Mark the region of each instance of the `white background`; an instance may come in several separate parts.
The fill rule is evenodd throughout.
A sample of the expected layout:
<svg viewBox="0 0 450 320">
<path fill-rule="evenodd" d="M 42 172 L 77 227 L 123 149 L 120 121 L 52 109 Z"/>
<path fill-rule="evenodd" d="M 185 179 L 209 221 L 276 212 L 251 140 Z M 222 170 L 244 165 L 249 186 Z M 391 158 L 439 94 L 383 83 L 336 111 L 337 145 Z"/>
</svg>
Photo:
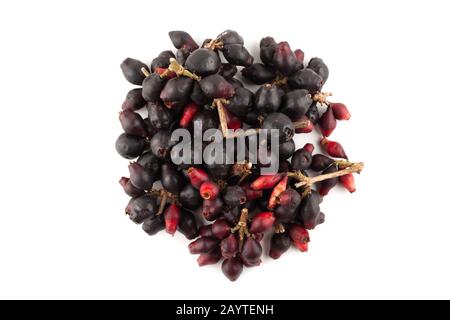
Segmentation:
<svg viewBox="0 0 450 320">
<path fill-rule="evenodd" d="M 1 133 L 0 182 L 0 298 L 136 298 L 153 299 L 176 298 L 208 299 L 271 298 L 301 299 L 320 298 L 450 298 L 450 271 L 449 152 L 449 36 L 449 8 L 446 1 L 286 1 L 126 1 L 2 1 L 0 5 L 0 129 Z M 148 62 L 161 51 L 172 47 L 166 32 L 177 29 L 188 30 L 198 41 L 215 35 L 228 28 L 240 31 L 254 55 L 261 37 L 271 35 L 305 51 L 307 57 L 321 56 L 330 67 L 330 77 L 324 89 L 334 93 L 333 100 L 345 102 L 352 112 L 352 120 L 340 124 L 332 137 L 343 143 L 350 158 L 367 164 L 362 175 L 357 177 L 357 192 L 351 195 L 339 188 L 324 200 L 322 209 L 327 215 L 327 221 L 311 233 L 310 251 L 305 254 L 292 250 L 277 261 L 266 260 L 259 268 L 246 269 L 237 283 L 228 282 L 218 267 L 197 268 L 196 257 L 188 253 L 186 240 L 181 236 L 170 237 L 163 232 L 151 238 L 122 214 L 127 200 L 117 182 L 120 176 L 127 174 L 127 162 L 115 153 L 114 142 L 121 129 L 117 118 L 121 103 L 130 86 L 122 77 L 119 64 L 128 55 Z"/>
</svg>

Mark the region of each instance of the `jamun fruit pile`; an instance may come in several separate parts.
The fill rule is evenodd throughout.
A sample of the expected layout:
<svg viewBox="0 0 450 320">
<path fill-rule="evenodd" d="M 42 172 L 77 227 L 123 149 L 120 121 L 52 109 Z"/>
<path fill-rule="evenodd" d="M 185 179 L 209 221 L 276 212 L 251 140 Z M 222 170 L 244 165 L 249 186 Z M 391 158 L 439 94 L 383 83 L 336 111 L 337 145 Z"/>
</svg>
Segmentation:
<svg viewBox="0 0 450 320">
<path fill-rule="evenodd" d="M 354 173 L 360 173 L 364 164 L 349 161 L 342 145 L 328 138 L 336 127 L 338 121 L 350 119 L 350 113 L 344 104 L 328 101 L 331 94 L 321 91 L 329 75 L 329 69 L 321 58 L 312 58 L 306 63 L 301 49 L 292 50 L 288 42 L 277 42 L 271 36 L 260 39 L 260 62 L 256 62 L 244 45 L 244 40 L 236 31 L 226 30 L 213 39 L 207 39 L 200 45 L 185 31 L 170 31 L 169 36 L 176 50 L 163 51 L 148 64 L 132 58 L 125 59 L 120 66 L 125 78 L 136 87 L 129 91 L 122 105 L 119 120 L 124 132 L 117 138 L 115 148 L 121 156 L 130 160 L 128 177 L 122 177 L 119 182 L 126 194 L 131 197 L 124 212 L 150 236 L 164 229 L 171 235 L 178 231 L 192 241 L 188 246 L 190 253 L 198 255 L 197 263 L 201 266 L 219 263 L 224 274 L 231 281 L 237 280 L 244 268 L 260 265 L 263 249 L 261 244 L 264 236 L 270 237 L 270 246 L 267 251 L 270 258 L 277 259 L 292 246 L 303 252 L 307 251 L 310 240 L 309 231 L 325 221 L 325 216 L 320 207 L 321 200 L 339 183 L 350 192 L 355 192 Z M 265 164 L 251 162 L 246 159 L 232 163 L 205 159 L 199 165 L 192 162 L 177 164 L 171 151 L 177 143 L 170 138 L 175 129 L 184 128 L 192 132 L 197 125 L 201 125 L 202 130 L 219 129 L 223 140 L 246 138 L 259 135 L 258 130 L 265 129 L 278 130 L 279 150 L 270 150 L 279 160 L 279 171 L 262 175 L 261 170 Z M 306 139 L 314 129 L 320 130 L 322 137 L 319 144 L 323 153 L 314 153 L 314 145 L 307 142 L 299 149 L 293 141 L 294 134 L 300 134 Z M 202 150 L 215 141 L 202 141 Z M 269 143 L 259 142 L 260 148 L 268 148 Z M 234 133 L 228 129 L 243 129 Z M 196 156 L 192 147 L 191 159 Z"/>
</svg>

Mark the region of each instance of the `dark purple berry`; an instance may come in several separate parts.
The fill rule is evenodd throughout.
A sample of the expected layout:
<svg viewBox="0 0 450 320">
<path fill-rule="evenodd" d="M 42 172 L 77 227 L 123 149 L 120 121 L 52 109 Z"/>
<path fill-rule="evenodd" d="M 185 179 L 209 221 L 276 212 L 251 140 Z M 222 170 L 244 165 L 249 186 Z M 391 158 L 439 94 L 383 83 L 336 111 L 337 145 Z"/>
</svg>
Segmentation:
<svg viewBox="0 0 450 320">
<path fill-rule="evenodd" d="M 142 88 L 137 88 L 130 90 L 127 94 L 125 100 L 122 105 L 122 110 L 137 110 L 145 106 L 146 102 L 143 97 L 142 94 Z"/>
<path fill-rule="evenodd" d="M 198 49 L 198 45 L 188 33 L 184 31 L 170 31 L 169 34 L 170 39 L 172 42 L 175 48 L 180 49 L 185 49 L 189 52 L 191 52 L 197 49 Z"/>
<path fill-rule="evenodd" d="M 229 45 L 224 45 L 222 52 L 226 60 L 230 63 L 239 66 L 250 66 L 253 62 L 254 58 L 253 57 L 243 45 L 239 44 L 233 44 Z"/>
<path fill-rule="evenodd" d="M 123 74 L 127 81 L 128 81 L 133 84 L 138 85 L 142 85 L 143 79 L 144 81 L 145 76 L 140 69 L 144 68 L 148 71 L 150 70 L 149 69 L 147 65 L 140 61 L 132 58 L 126 58 L 121 64 L 120 66 L 122 70 Z"/>
<path fill-rule="evenodd" d="M 197 226 L 195 218 L 193 214 L 185 210 L 181 210 L 181 218 L 178 225 L 178 229 L 186 238 L 190 240 L 195 239 L 199 235 Z"/>
<path fill-rule="evenodd" d="M 277 86 L 262 86 L 256 91 L 254 103 L 257 111 L 262 114 L 266 114 L 274 112 L 278 110 L 281 105 L 284 93 L 284 91 Z"/>
<path fill-rule="evenodd" d="M 145 148 L 146 143 L 144 138 L 138 136 L 130 135 L 123 132 L 117 139 L 115 145 L 116 151 L 123 157 L 127 159 L 133 159 L 141 155 Z"/>
<path fill-rule="evenodd" d="M 180 192 L 179 198 L 182 205 L 182 206 L 192 210 L 194 210 L 200 207 L 203 201 L 198 190 L 195 188 L 189 183 L 187 183 Z"/>
<path fill-rule="evenodd" d="M 199 76 L 204 77 L 213 74 L 217 73 L 221 66 L 221 62 L 217 53 L 211 50 L 205 48 L 201 48 L 192 52 L 187 59 L 185 63 L 185 67 L 190 71 L 194 73 Z"/>
<path fill-rule="evenodd" d="M 283 101 L 281 111 L 287 115 L 295 121 L 301 118 L 307 112 L 313 101 L 312 101 L 310 93 L 306 90 L 302 89 L 298 89 L 289 92 L 283 96 Z"/>
<path fill-rule="evenodd" d="M 305 89 L 312 93 L 319 91 L 322 87 L 324 82 L 322 78 L 316 73 L 312 70 L 307 68 L 298 71 L 293 74 L 289 76 L 288 81 L 289 86 L 294 89 Z"/>
<path fill-rule="evenodd" d="M 217 74 L 216 74 L 205 77 L 201 80 L 199 84 L 201 89 L 206 96 L 210 98 L 229 98 L 233 96 L 235 92 L 234 88 L 231 84 L 227 82 L 225 78 Z"/>
<path fill-rule="evenodd" d="M 150 142 L 150 146 L 153 154 L 157 157 L 161 159 L 169 159 L 170 154 L 170 150 L 176 142 L 171 140 L 171 133 L 172 132 L 163 130 L 164 131 L 158 131 L 152 138 Z"/>
<path fill-rule="evenodd" d="M 242 72 L 243 77 L 254 83 L 259 85 L 271 82 L 276 79 L 276 74 L 275 70 L 271 67 L 269 67 L 261 63 L 255 63 L 243 69 L 242 68 L 241 74 Z"/>
<path fill-rule="evenodd" d="M 159 101 L 155 102 L 149 102 L 147 105 L 148 114 L 149 120 L 151 124 L 155 129 L 160 130 L 165 130 L 169 128 L 173 120 L 172 112 L 165 106 Z"/>
<path fill-rule="evenodd" d="M 291 164 L 292 170 L 296 171 L 309 169 L 311 165 L 312 161 L 312 157 L 310 153 L 306 150 L 302 148 L 296 151 L 292 157 L 291 162 Z"/>
<path fill-rule="evenodd" d="M 170 58 L 175 58 L 175 56 L 172 51 L 166 50 L 167 51 L 162 51 L 156 58 L 152 60 L 151 64 L 151 68 L 152 72 L 154 72 L 156 68 L 166 68 L 169 66 L 170 62 Z"/>
<path fill-rule="evenodd" d="M 280 42 L 277 46 L 273 57 L 273 61 L 274 65 L 278 70 L 282 74 L 286 76 L 290 75 L 294 70 L 297 64 L 297 60 L 295 55 L 287 42 Z"/>
</svg>

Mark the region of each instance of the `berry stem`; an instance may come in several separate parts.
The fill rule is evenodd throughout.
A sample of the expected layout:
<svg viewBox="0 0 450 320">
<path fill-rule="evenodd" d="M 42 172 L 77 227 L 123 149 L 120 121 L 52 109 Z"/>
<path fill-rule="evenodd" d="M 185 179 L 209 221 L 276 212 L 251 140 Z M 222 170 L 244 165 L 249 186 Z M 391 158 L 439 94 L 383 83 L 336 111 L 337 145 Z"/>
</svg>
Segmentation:
<svg viewBox="0 0 450 320">
<path fill-rule="evenodd" d="M 146 68 L 142 67 L 141 70 L 141 71 L 145 76 L 146 77 L 150 76 L 150 74 Z"/>
<path fill-rule="evenodd" d="M 277 76 L 277 78 L 271 82 L 269 83 L 264 84 L 264 86 L 269 87 L 269 88 L 273 86 L 283 86 L 287 85 L 287 77 L 283 77 Z"/>
<path fill-rule="evenodd" d="M 239 238 L 239 250 L 241 253 L 243 245 L 243 244 L 245 237 L 245 236 L 250 237 L 251 235 L 249 231 L 247 226 L 248 216 L 248 209 L 245 208 L 241 210 L 241 213 L 239 221 L 236 226 L 232 229 L 231 228 L 231 233 L 238 232 Z"/>
<path fill-rule="evenodd" d="M 157 215 L 161 215 L 163 213 L 165 205 L 166 205 L 168 201 L 170 203 L 179 204 L 179 201 L 177 196 L 171 193 L 164 189 L 152 189 L 148 191 L 148 194 L 155 196 L 160 198 L 160 205 L 158 210 Z"/>
<path fill-rule="evenodd" d="M 308 177 L 304 176 L 301 172 L 289 172 L 287 176 L 295 178 L 301 182 L 295 183 L 295 187 L 298 188 L 305 186 L 309 189 L 315 183 L 329 179 L 335 178 L 341 176 L 352 173 L 357 173 L 359 174 L 362 170 L 365 165 L 361 162 L 357 163 L 351 163 L 351 165 L 344 169 L 334 172 L 320 175 L 313 177 Z"/>
<path fill-rule="evenodd" d="M 307 128 L 310 124 L 310 120 L 306 120 L 302 121 L 298 121 L 293 123 L 295 129 L 300 129 Z"/>
<path fill-rule="evenodd" d="M 221 100 L 219 99 L 215 99 L 214 102 L 217 107 L 220 122 L 221 130 L 224 138 L 225 137 L 226 138 L 228 134 L 228 127 L 226 119 L 226 116 L 223 104 Z"/>
<path fill-rule="evenodd" d="M 332 96 L 332 93 L 330 92 L 319 92 L 317 93 L 316 93 L 311 97 L 313 101 L 318 102 L 325 105 L 329 105 L 329 102 L 327 101 L 327 97 Z"/>
<path fill-rule="evenodd" d="M 200 81 L 201 79 L 202 78 L 198 76 L 186 69 L 173 58 L 170 58 L 170 63 L 168 68 L 166 69 L 168 70 L 176 73 L 178 77 L 179 76 L 185 76 L 197 81 Z"/>
<path fill-rule="evenodd" d="M 279 222 L 275 224 L 274 228 L 274 232 L 277 233 L 284 233 L 286 231 L 283 224 Z"/>
<path fill-rule="evenodd" d="M 162 196 L 160 203 L 159 209 L 158 210 L 157 215 L 161 215 L 163 213 L 165 205 L 166 205 L 167 201 L 167 194 L 164 193 Z"/>
<path fill-rule="evenodd" d="M 253 164 L 250 162 L 245 160 L 241 163 L 235 163 L 232 168 L 233 175 L 238 176 L 240 176 L 239 182 L 236 184 L 239 185 L 253 172 L 251 171 Z"/>
<path fill-rule="evenodd" d="M 211 41 L 204 45 L 204 49 L 205 48 L 210 50 L 223 49 L 223 45 L 224 45 L 222 41 L 218 38 L 212 40 Z"/>
</svg>

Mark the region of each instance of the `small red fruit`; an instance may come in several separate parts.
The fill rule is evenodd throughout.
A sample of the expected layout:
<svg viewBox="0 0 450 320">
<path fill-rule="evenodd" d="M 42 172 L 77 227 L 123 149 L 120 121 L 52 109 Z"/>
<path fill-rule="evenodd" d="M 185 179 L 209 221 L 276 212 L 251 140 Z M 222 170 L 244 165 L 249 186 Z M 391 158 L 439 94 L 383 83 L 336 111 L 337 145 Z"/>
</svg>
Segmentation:
<svg viewBox="0 0 450 320">
<path fill-rule="evenodd" d="M 243 270 L 243 265 L 241 261 L 238 258 L 234 257 L 235 258 L 226 259 L 222 264 L 222 271 L 227 278 L 231 281 L 236 281 L 239 277 Z"/>
<path fill-rule="evenodd" d="M 222 240 L 220 245 L 221 253 L 224 259 L 228 259 L 234 257 L 237 253 L 239 249 L 239 244 L 235 234 L 229 234 L 226 238 Z"/>
<path fill-rule="evenodd" d="M 296 128 L 295 131 L 297 133 L 309 133 L 313 131 L 314 129 L 314 125 L 309 119 L 306 115 L 302 116 L 297 122 L 306 122 L 307 124 L 307 126 L 302 128 Z"/>
<path fill-rule="evenodd" d="M 221 253 L 219 249 L 217 249 L 209 253 L 203 254 L 200 255 L 197 259 L 198 264 L 200 267 L 208 265 L 215 264 L 220 261 L 220 260 L 222 257 Z"/>
<path fill-rule="evenodd" d="M 165 225 L 167 233 L 168 233 L 172 235 L 176 232 L 181 216 L 180 212 L 180 208 L 174 204 L 172 204 L 165 210 L 164 215 Z"/>
<path fill-rule="evenodd" d="M 213 182 L 209 181 L 205 181 L 207 182 L 202 183 L 200 187 L 200 194 L 203 199 L 208 200 L 214 200 L 216 199 L 218 195 L 220 190 L 218 185 Z"/>
<path fill-rule="evenodd" d="M 326 112 L 321 116 L 318 123 L 321 131 L 323 135 L 327 137 L 331 135 L 331 134 L 337 126 L 337 122 L 332 110 L 331 107 L 328 107 Z"/>
<path fill-rule="evenodd" d="M 306 252 L 308 249 L 308 243 L 310 242 L 309 233 L 305 228 L 298 224 L 293 224 L 289 229 L 289 235 L 291 238 L 295 246 L 302 252 Z"/>
<path fill-rule="evenodd" d="M 310 143 L 306 143 L 303 148 L 305 150 L 311 154 L 312 154 L 315 148 L 314 145 L 313 145 Z"/>
<path fill-rule="evenodd" d="M 285 175 L 277 173 L 279 174 L 267 175 L 263 175 L 257 178 L 250 186 L 252 189 L 257 190 L 270 189 L 274 187 L 283 177 Z"/>
<path fill-rule="evenodd" d="M 269 230 L 273 225 L 275 221 L 275 218 L 273 212 L 262 212 L 255 215 L 251 223 L 250 230 L 251 233 L 263 233 Z"/>
<path fill-rule="evenodd" d="M 180 127 L 185 128 L 187 128 L 192 121 L 192 120 L 199 110 L 199 106 L 194 103 L 187 104 L 184 108 L 182 116 L 180 120 Z"/>
<path fill-rule="evenodd" d="M 192 185 L 193 186 L 197 189 L 199 189 L 202 184 L 203 183 L 209 180 L 209 177 L 207 173 L 203 170 L 198 168 L 192 167 L 191 167 L 187 170 L 187 174 L 189 178 Z"/>
<path fill-rule="evenodd" d="M 339 178 L 339 182 L 351 193 L 353 193 L 355 191 L 356 191 L 354 179 L 353 173 L 352 175 L 351 173 L 343 176 L 341 176 Z"/>
<path fill-rule="evenodd" d="M 274 188 L 269 199 L 268 208 L 272 210 L 273 209 L 275 208 L 277 204 L 276 201 L 277 197 L 284 191 L 286 190 L 288 181 L 288 177 L 286 175 Z"/>
<path fill-rule="evenodd" d="M 323 138 L 322 137 L 321 143 L 325 148 L 327 153 L 331 156 L 334 157 L 339 158 L 343 158 L 348 159 L 348 158 L 341 144 L 337 142 L 328 140 L 329 139 Z"/>
<path fill-rule="evenodd" d="M 339 120 L 349 120 L 351 117 L 351 115 L 349 111 L 345 105 L 341 103 L 330 103 L 330 106 L 336 119 Z"/>
<path fill-rule="evenodd" d="M 228 112 L 227 108 L 223 108 L 225 113 L 226 119 L 226 121 L 228 129 L 233 130 L 241 129 L 242 127 L 242 122 L 239 117 L 236 116 L 229 111 Z"/>
<path fill-rule="evenodd" d="M 203 254 L 208 253 L 215 249 L 217 246 L 219 242 L 219 240 L 213 238 L 207 237 L 202 237 L 192 242 L 188 245 L 188 248 L 191 254 Z"/>
</svg>

